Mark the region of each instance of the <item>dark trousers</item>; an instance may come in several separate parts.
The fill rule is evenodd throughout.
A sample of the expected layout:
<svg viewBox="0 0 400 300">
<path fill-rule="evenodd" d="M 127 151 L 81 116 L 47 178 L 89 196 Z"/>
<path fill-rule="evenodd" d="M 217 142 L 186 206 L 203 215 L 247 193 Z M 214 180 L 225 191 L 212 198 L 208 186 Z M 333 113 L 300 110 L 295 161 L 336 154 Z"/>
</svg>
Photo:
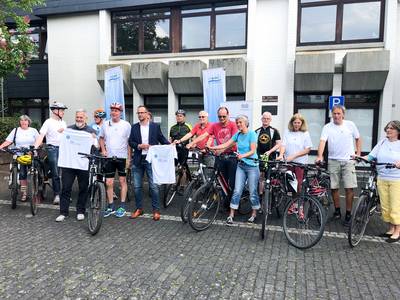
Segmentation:
<svg viewBox="0 0 400 300">
<path fill-rule="evenodd" d="M 62 184 L 62 190 L 60 200 L 60 214 L 67 216 L 69 215 L 69 208 L 71 196 L 72 187 L 76 177 L 78 181 L 79 193 L 77 203 L 77 214 L 84 214 L 85 212 L 86 204 L 88 193 L 89 171 L 76 169 L 66 168 L 62 168 L 62 178 L 61 176 Z"/>
<path fill-rule="evenodd" d="M 232 193 L 235 187 L 235 179 L 237 164 L 237 159 L 235 158 L 223 159 L 225 158 L 216 157 L 215 163 L 215 167 L 219 169 L 227 182 L 228 182 L 229 186 L 231 190 L 231 194 L 227 196 L 229 197 L 229 200 L 228 198 L 224 206 L 229 205 L 229 204 Z"/>
</svg>

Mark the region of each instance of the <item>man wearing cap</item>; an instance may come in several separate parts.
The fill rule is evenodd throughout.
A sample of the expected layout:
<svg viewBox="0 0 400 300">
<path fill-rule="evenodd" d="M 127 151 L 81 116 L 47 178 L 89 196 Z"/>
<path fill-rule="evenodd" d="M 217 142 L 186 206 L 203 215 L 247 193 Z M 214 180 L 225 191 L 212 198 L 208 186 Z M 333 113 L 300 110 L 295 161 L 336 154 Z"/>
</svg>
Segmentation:
<svg viewBox="0 0 400 300">
<path fill-rule="evenodd" d="M 186 116 L 186 112 L 182 109 L 178 109 L 175 114 L 176 116 L 176 121 L 177 123 L 171 127 L 169 137 L 170 142 L 174 142 L 181 139 L 187 134 L 191 132 L 191 125 L 186 123 L 185 120 Z M 184 142 L 182 146 L 184 147 L 177 147 L 178 161 L 181 165 L 183 165 L 189 169 L 186 162 L 188 151 L 185 147 L 188 142 Z"/>
<path fill-rule="evenodd" d="M 37 148 L 42 144 L 44 137 L 46 137 L 47 149 L 47 154 L 49 166 L 52 176 L 52 181 L 54 196 L 53 204 L 58 205 L 60 202 L 60 193 L 61 189 L 58 165 L 59 147 L 62 133 L 67 126 L 64 120 L 62 120 L 64 112 L 67 108 L 63 103 L 59 102 L 55 102 L 50 105 L 51 114 L 50 118 L 45 121 L 42 126 L 39 132 L 40 133 L 35 142 L 34 147 Z"/>
<path fill-rule="evenodd" d="M 128 140 L 132 126 L 126 121 L 121 119 L 121 113 L 123 110 L 123 106 L 119 103 L 112 103 L 110 106 L 111 111 L 110 113 L 111 119 L 104 122 L 101 128 L 99 142 L 103 156 L 109 157 L 111 158 L 116 157 L 116 159 L 106 161 L 104 169 L 106 180 L 106 188 L 107 192 L 108 206 L 103 217 L 107 217 L 114 213 L 116 217 L 124 217 L 126 210 L 127 182 L 126 181 L 126 168 L 129 167 L 131 154 L 131 149 L 128 144 Z M 118 172 L 119 182 L 121 187 L 120 194 L 120 206 L 115 212 L 115 206 L 113 200 L 113 184 L 116 171 Z"/>
</svg>

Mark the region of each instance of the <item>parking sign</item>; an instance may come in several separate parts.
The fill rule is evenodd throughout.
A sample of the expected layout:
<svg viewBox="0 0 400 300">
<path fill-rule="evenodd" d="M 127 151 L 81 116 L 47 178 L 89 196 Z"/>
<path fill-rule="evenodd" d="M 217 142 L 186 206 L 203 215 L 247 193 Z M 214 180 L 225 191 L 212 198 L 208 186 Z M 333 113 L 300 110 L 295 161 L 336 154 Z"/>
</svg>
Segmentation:
<svg viewBox="0 0 400 300">
<path fill-rule="evenodd" d="M 329 110 L 332 110 L 332 107 L 335 105 L 340 105 L 344 106 L 344 102 L 345 98 L 344 96 L 330 96 L 329 99 Z"/>
</svg>

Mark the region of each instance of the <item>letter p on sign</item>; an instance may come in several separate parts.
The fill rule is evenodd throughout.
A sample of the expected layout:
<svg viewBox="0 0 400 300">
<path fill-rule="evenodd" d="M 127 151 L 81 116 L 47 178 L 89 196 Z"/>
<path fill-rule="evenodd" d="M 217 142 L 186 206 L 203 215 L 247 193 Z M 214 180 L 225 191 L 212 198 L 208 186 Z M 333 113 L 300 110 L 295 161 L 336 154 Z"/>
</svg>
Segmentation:
<svg viewBox="0 0 400 300">
<path fill-rule="evenodd" d="M 341 105 L 344 106 L 344 102 L 345 98 L 344 96 L 330 96 L 329 99 L 329 110 L 332 110 L 333 106 L 337 105 Z"/>
</svg>

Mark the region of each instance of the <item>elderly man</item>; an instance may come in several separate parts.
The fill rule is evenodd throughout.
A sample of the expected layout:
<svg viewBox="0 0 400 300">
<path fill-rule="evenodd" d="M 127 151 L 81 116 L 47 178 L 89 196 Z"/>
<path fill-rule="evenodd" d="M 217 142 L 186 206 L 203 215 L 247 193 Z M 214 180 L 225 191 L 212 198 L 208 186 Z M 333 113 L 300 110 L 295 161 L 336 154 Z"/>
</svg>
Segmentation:
<svg viewBox="0 0 400 300">
<path fill-rule="evenodd" d="M 69 214 L 69 209 L 72 187 L 76 177 L 78 181 L 79 192 L 77 203 L 77 220 L 80 221 L 84 220 L 88 189 L 89 174 L 88 167 L 88 160 L 85 158 L 78 155 L 78 152 L 89 153 L 92 146 L 97 146 L 96 131 L 86 124 L 87 120 L 86 110 L 80 109 L 76 111 L 75 120 L 75 124 L 70 126 L 65 130 L 60 142 L 58 166 L 62 168 L 62 186 L 60 206 L 60 214 L 56 219 L 57 222 L 62 222 Z"/>
<path fill-rule="evenodd" d="M 261 119 L 262 123 L 262 126 L 255 130 L 258 137 L 257 140 L 257 152 L 258 156 L 266 154 L 270 159 L 275 159 L 277 155 L 277 150 L 279 150 L 281 143 L 281 137 L 279 131 L 275 128 L 270 125 L 272 118 L 272 114 L 269 112 L 264 112 Z"/>
<path fill-rule="evenodd" d="M 331 192 L 335 208 L 334 219 L 341 219 L 340 200 L 339 190 L 340 184 L 340 179 L 342 178 L 345 191 L 346 203 L 346 214 L 344 222 L 344 226 L 349 226 L 354 195 L 353 189 L 357 187 L 357 180 L 355 168 L 355 162 L 350 159 L 355 155 L 360 155 L 361 151 L 361 141 L 359 132 L 353 121 L 344 120 L 345 111 L 345 107 L 340 105 L 335 105 L 332 109 L 332 121 L 323 127 L 320 140 L 316 162 L 322 161 L 326 142 L 328 142 L 328 169 L 330 173 L 331 187 Z M 354 141 L 356 146 L 356 152 L 354 148 Z"/>
</svg>

